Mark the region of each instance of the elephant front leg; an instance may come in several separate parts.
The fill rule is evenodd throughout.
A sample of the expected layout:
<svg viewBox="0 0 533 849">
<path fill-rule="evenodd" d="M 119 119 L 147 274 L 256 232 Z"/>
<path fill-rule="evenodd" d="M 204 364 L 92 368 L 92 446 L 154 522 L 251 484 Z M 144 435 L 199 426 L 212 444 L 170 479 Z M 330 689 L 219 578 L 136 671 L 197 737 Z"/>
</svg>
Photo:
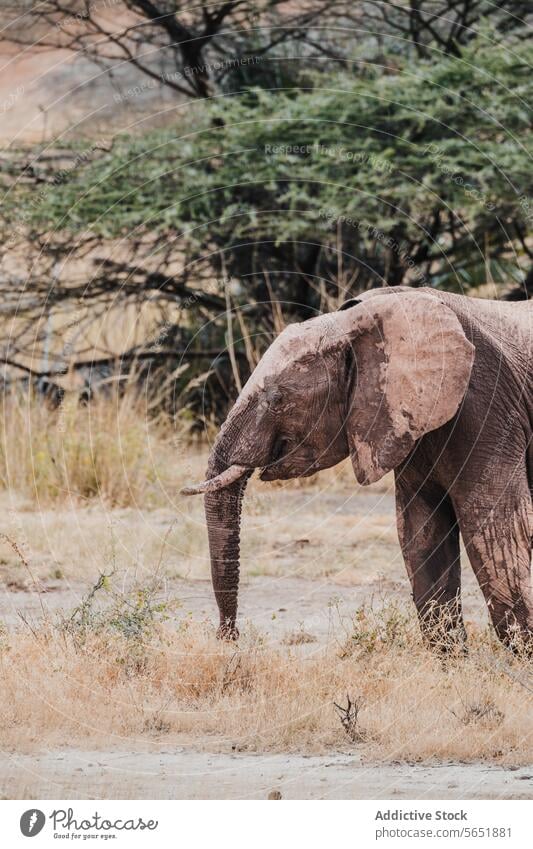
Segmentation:
<svg viewBox="0 0 533 849">
<path fill-rule="evenodd" d="M 461 507 L 459 514 L 461 530 L 466 550 L 487 604 L 495 630 L 503 643 L 515 649 L 525 646 L 533 649 L 533 595 L 531 573 L 531 561 L 533 518 L 533 510 L 529 493 L 525 485 L 510 493 L 495 497 L 492 506 Z"/>
<path fill-rule="evenodd" d="M 462 615 L 460 591 L 461 572 L 460 561 L 459 531 L 455 513 L 449 497 L 440 486 L 427 482 L 419 486 L 397 477 L 396 484 L 396 504 L 399 539 L 411 584 L 414 602 L 416 606 L 423 635 L 431 646 L 445 652 L 458 645 L 464 649 L 466 636 Z"/>
</svg>

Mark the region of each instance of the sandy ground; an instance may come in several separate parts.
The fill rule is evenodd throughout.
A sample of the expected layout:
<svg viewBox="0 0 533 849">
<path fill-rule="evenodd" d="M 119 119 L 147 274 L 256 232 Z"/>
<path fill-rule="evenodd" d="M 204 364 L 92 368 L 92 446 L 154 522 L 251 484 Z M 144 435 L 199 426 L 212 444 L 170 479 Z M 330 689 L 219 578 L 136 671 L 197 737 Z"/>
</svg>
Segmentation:
<svg viewBox="0 0 533 849">
<path fill-rule="evenodd" d="M 239 615 L 241 623 L 248 622 L 280 641 L 293 630 L 305 628 L 320 644 L 338 630 L 360 604 L 389 599 L 409 600 L 410 588 L 398 543 L 392 492 L 366 489 L 353 485 L 304 490 L 269 490 L 260 485 L 245 503 L 242 537 Z M 217 611 L 212 590 L 202 499 L 177 500 L 175 509 L 138 510 L 133 508 L 109 511 L 99 505 L 88 509 L 30 511 L 26 505 L 3 499 L 0 504 L 8 518 L 6 532 L 23 546 L 43 594 L 38 594 L 17 556 L 5 543 L 0 543 L 0 619 L 9 627 L 21 626 L 20 614 L 33 620 L 42 616 L 42 606 L 52 614 L 71 611 L 80 602 L 100 573 L 110 571 L 110 548 L 121 576 L 127 581 L 150 579 L 156 564 L 163 559 L 164 596 L 179 600 L 176 618 L 216 621 Z M 487 621 L 487 610 L 472 571 L 464 562 L 462 594 L 466 620 Z"/>
<path fill-rule="evenodd" d="M 244 578 L 241 584 L 239 604 L 241 625 L 252 624 L 261 632 L 269 635 L 274 641 L 283 642 L 289 635 L 301 630 L 313 638 L 314 644 L 321 645 L 332 639 L 344 640 L 350 630 L 351 615 L 359 605 L 390 597 L 407 600 L 410 596 L 407 580 L 402 583 L 394 584 L 383 579 L 377 579 L 362 586 L 344 586 L 328 579 L 311 580 L 289 576 Z M 52 616 L 70 611 L 80 602 L 87 587 L 83 582 L 71 582 L 68 588 L 56 588 L 40 597 L 37 593 L 14 590 L 0 595 L 0 617 L 7 626 L 20 626 L 22 616 L 30 622 L 38 623 L 42 615 L 41 599 Z M 167 582 L 165 595 L 179 599 L 181 605 L 174 614 L 177 622 L 190 619 L 216 623 L 217 613 L 210 580 L 187 581 L 174 579 Z M 476 620 L 481 620 L 485 613 L 477 588 L 472 582 L 470 589 L 470 610 Z"/>
<path fill-rule="evenodd" d="M 65 749 L 35 756 L 3 755 L 1 768 L 0 795 L 11 798 L 12 788 L 17 787 L 24 798 L 59 798 L 264 799 L 277 790 L 285 799 L 487 799 L 533 799 L 533 768 L 509 769 L 478 764 L 413 765 L 409 764 L 364 764 L 352 753 L 318 757 L 293 754 L 246 755 L 212 754 L 185 750 L 166 750 L 144 753 L 127 751 L 107 752 Z"/>
</svg>

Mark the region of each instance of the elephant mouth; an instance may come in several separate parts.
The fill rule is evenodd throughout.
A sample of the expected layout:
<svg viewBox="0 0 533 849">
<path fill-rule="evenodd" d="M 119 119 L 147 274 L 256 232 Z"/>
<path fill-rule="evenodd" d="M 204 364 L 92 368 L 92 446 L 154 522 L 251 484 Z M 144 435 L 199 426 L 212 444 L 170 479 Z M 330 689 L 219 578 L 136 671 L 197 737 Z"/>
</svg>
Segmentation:
<svg viewBox="0 0 533 849">
<path fill-rule="evenodd" d="M 291 468 L 288 464 L 280 463 L 272 463 L 272 464 L 262 469 L 259 476 L 261 481 L 266 482 L 296 477 L 300 474 L 295 468 Z"/>
<path fill-rule="evenodd" d="M 273 465 L 266 467 L 261 470 L 259 475 L 259 479 L 264 482 L 272 481 L 279 478 L 279 473 L 277 473 Z"/>
<path fill-rule="evenodd" d="M 309 477 L 321 470 L 319 464 L 307 464 L 302 468 L 286 463 L 274 463 L 260 470 L 259 479 L 264 482 L 286 479 L 305 477 Z"/>
</svg>

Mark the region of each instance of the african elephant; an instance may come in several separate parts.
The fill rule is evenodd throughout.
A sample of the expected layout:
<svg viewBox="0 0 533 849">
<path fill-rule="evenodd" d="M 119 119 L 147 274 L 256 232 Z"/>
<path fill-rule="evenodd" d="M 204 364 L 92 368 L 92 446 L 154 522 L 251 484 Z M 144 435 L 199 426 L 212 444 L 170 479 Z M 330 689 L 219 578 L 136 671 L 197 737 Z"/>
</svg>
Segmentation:
<svg viewBox="0 0 533 849">
<path fill-rule="evenodd" d="M 465 635 L 460 604 L 460 532 L 499 637 L 507 644 L 518 630 L 528 641 L 533 634 L 533 595 L 531 581 L 533 450 L 533 309 L 529 303 L 503 303 L 432 290 L 394 287 L 369 291 L 334 312 L 288 326 L 267 350 L 226 419 L 211 452 L 205 482 L 183 491 L 187 494 L 204 493 L 214 589 L 220 613 L 219 637 L 236 637 L 241 503 L 247 480 L 257 467 L 263 481 L 308 476 L 350 457 L 359 484 L 370 484 L 394 469 L 398 533 L 422 630 L 429 639 L 433 622 L 442 614 L 455 634 Z"/>
</svg>

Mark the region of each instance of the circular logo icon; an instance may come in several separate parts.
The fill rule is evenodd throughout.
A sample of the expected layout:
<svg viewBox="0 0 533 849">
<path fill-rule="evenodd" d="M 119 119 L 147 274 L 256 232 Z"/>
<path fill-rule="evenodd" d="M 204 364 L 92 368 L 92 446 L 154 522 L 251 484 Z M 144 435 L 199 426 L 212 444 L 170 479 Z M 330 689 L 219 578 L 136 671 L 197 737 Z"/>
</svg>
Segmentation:
<svg viewBox="0 0 533 849">
<path fill-rule="evenodd" d="M 23 813 L 20 819 L 20 829 L 23 835 L 27 837 L 33 837 L 40 833 L 45 824 L 46 818 L 44 813 L 38 809 L 29 809 Z"/>
</svg>

